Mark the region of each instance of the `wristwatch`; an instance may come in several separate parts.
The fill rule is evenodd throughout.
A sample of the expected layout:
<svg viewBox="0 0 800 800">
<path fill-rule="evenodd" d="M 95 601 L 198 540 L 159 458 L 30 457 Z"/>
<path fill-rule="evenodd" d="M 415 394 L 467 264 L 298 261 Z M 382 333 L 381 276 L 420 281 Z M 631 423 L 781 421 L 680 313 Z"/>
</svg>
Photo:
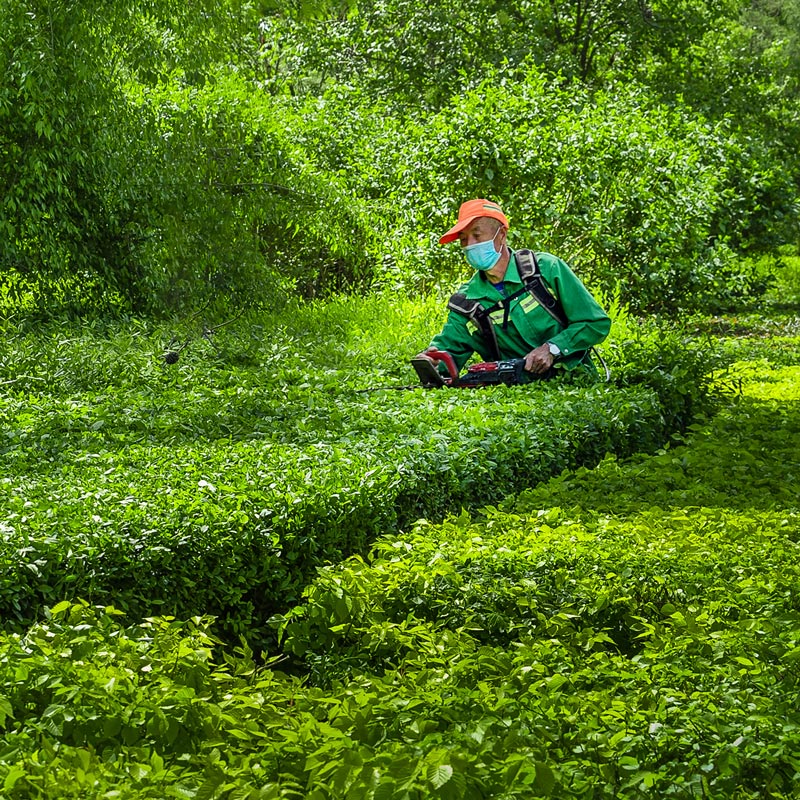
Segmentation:
<svg viewBox="0 0 800 800">
<path fill-rule="evenodd" d="M 550 354 L 555 357 L 557 357 L 561 354 L 561 350 L 558 346 L 551 342 L 547 342 Z"/>
</svg>

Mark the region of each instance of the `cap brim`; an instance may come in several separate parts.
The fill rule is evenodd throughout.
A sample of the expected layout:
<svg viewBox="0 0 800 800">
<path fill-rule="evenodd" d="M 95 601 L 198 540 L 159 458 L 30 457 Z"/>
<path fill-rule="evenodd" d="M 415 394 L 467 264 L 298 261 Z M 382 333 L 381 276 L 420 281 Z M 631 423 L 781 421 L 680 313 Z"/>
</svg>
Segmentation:
<svg viewBox="0 0 800 800">
<path fill-rule="evenodd" d="M 442 245 L 455 241 L 458 237 L 459 233 L 474 222 L 480 215 L 474 215 L 458 222 L 439 239 L 439 244 Z"/>
</svg>

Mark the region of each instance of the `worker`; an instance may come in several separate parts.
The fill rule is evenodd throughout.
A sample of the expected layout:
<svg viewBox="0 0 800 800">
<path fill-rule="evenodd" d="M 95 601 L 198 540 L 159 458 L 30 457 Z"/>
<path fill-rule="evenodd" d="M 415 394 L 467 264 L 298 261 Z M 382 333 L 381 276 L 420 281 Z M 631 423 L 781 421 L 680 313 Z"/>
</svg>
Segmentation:
<svg viewBox="0 0 800 800">
<path fill-rule="evenodd" d="M 526 250 L 512 251 L 507 242 L 509 223 L 499 204 L 485 199 L 474 199 L 460 205 L 457 223 L 439 239 L 440 245 L 458 241 L 463 254 L 475 273 L 450 299 L 448 316 L 442 330 L 421 355 L 439 366 L 439 361 L 427 354 L 431 351 L 445 351 L 452 356 L 459 371 L 476 351 L 484 361 L 524 359 L 524 367 L 531 379 L 546 378 L 576 369 L 596 378 L 598 373 L 590 355 L 590 349 L 604 340 L 610 331 L 611 320 L 565 261 L 548 253 Z"/>
</svg>

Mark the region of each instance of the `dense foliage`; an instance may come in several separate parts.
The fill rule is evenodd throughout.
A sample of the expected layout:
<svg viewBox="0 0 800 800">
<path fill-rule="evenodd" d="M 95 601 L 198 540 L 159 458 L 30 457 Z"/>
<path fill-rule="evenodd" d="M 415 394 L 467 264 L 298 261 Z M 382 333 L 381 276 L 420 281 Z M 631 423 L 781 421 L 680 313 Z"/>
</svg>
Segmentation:
<svg viewBox="0 0 800 800">
<path fill-rule="evenodd" d="M 800 2 L 796 0 L 512 0 L 488 3 L 336 0 L 145 0 L 0 0 L 0 793 L 3 798 L 130 798 L 395 800 L 559 797 L 792 798 L 800 781 L 798 530 L 800 226 Z M 407 361 L 441 327 L 446 295 L 465 273 L 455 248 L 438 248 L 437 237 L 471 195 L 497 198 L 511 217 L 511 244 L 552 251 L 570 261 L 615 319 L 602 353 L 612 370 L 607 384 L 572 379 L 487 390 L 394 391 L 416 381 Z M 767 299 L 775 316 L 753 313 Z"/>
<path fill-rule="evenodd" d="M 22 628 L 36 619 L 43 606 L 71 596 L 115 605 L 136 617 L 161 612 L 186 617 L 202 612 L 215 615 L 227 635 L 246 633 L 252 642 L 265 640 L 265 618 L 297 599 L 317 567 L 365 550 L 378 535 L 409 528 L 418 517 L 439 518 L 450 508 L 481 506 L 572 466 L 595 464 L 607 454 L 651 451 L 704 407 L 709 359 L 704 347 L 618 316 L 617 332 L 604 351 L 616 378 L 614 384 L 507 387 L 484 391 L 360 391 L 367 388 L 415 382 L 410 365 L 396 354 L 423 348 L 439 323 L 443 309 L 396 302 L 343 300 L 311 308 L 287 307 L 282 315 L 240 317 L 210 327 L 192 319 L 171 333 L 139 324 L 89 325 L 19 334 L 8 328 L 0 346 L 0 413 L 4 434 L 0 450 L 0 611 L 6 624 Z M 177 363 L 165 363 L 164 350 L 176 336 Z"/>
<path fill-rule="evenodd" d="M 4 730 L 0 774 L 8 798 L 380 798 L 580 797 L 791 798 L 800 775 L 798 732 L 800 633 L 797 588 L 800 359 L 798 339 L 780 341 L 785 367 L 757 361 L 735 364 L 723 382 L 741 388 L 721 415 L 695 427 L 688 443 L 626 461 L 608 458 L 595 470 L 568 471 L 500 505 L 381 538 L 368 559 L 354 558 L 323 570 L 295 609 L 272 622 L 282 633 L 285 653 L 310 668 L 310 680 L 291 676 L 292 663 L 275 651 L 259 665 L 245 644 L 234 653 L 216 642 L 204 617 L 181 622 L 163 616 L 130 624 L 116 610 L 63 601 L 27 631 L 0 637 L 0 725 Z"/>
<path fill-rule="evenodd" d="M 0 301 L 5 312 L 171 311 L 233 301 L 267 306 L 284 290 L 308 296 L 377 285 L 407 292 L 454 280 L 461 263 L 435 245 L 436 234 L 450 224 L 460 202 L 471 196 L 491 196 L 506 204 L 518 242 L 565 256 L 596 286 L 621 286 L 623 301 L 636 310 L 721 309 L 743 298 L 763 296 L 769 276 L 752 258 L 798 236 L 798 2 L 688 0 L 684 3 L 584 2 L 440 3 L 394 0 L 377 3 L 254 4 L 231 2 L 184 5 L 163 0 L 142 4 L 4 1 L 0 6 L 0 140 L 3 198 L 0 208 Z"/>
<path fill-rule="evenodd" d="M 44 3 L 3 2 L 1 22 L 4 71 L 0 91 L 0 144 L 3 153 L 0 258 L 6 311 L 165 310 L 232 294 L 242 298 L 251 292 L 266 297 L 276 289 L 275 270 L 265 268 L 289 231 L 303 228 L 305 245 L 319 255 L 327 246 L 337 258 L 341 248 L 353 260 L 364 244 L 329 232 L 337 226 L 354 228 L 353 213 L 330 177 L 316 175 L 308 156 L 287 143 L 281 119 L 256 98 L 249 82 L 236 76 L 249 40 L 238 40 L 251 26 L 252 14 L 234 15 L 234 5 L 155 3 L 132 10 L 127 3 L 98 4 L 98 9 L 68 0 Z"/>
</svg>

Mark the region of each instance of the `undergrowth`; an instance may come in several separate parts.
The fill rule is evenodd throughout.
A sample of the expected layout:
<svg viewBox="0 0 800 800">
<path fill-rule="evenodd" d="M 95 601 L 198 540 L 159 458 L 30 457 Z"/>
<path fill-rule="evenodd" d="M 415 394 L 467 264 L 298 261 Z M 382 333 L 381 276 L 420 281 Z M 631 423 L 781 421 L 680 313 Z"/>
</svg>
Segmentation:
<svg viewBox="0 0 800 800">
<path fill-rule="evenodd" d="M 763 362 L 730 364 L 728 377 L 739 387 L 720 414 L 692 426 L 687 440 L 632 459 L 605 458 L 597 468 L 570 470 L 492 506 L 376 540 L 370 554 L 324 568 L 295 608 L 271 621 L 281 631 L 282 647 L 259 665 L 245 642 L 234 653 L 213 638 L 207 617 L 181 622 L 165 617 L 128 625 L 115 609 L 63 602 L 29 630 L 0 638 L 0 723 L 5 727 L 0 773 L 8 797 L 48 797 L 385 798 L 581 797 L 602 798 L 792 798 L 800 775 L 800 594 L 800 512 L 796 503 L 800 478 L 800 367 Z M 292 678 L 287 657 L 308 674 Z"/>
</svg>

